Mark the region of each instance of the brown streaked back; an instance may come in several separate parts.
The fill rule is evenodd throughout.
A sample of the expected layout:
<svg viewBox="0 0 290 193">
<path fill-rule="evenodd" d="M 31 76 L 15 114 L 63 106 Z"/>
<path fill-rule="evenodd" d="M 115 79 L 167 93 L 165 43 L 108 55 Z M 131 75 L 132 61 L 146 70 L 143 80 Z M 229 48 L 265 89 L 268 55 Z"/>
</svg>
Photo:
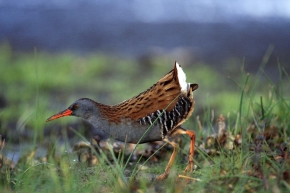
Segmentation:
<svg viewBox="0 0 290 193">
<path fill-rule="evenodd" d="M 117 122 L 115 123 L 121 122 L 121 118 L 128 118 L 133 120 L 137 120 L 145 116 L 158 110 L 165 109 L 170 112 L 174 107 L 177 101 L 178 96 L 181 94 L 181 89 L 180 84 L 178 78 L 178 70 L 176 64 L 173 70 L 172 70 L 151 87 L 147 90 L 134 97 L 124 101 L 121 103 L 114 106 L 101 106 L 99 107 L 104 116 L 110 121 Z"/>
</svg>

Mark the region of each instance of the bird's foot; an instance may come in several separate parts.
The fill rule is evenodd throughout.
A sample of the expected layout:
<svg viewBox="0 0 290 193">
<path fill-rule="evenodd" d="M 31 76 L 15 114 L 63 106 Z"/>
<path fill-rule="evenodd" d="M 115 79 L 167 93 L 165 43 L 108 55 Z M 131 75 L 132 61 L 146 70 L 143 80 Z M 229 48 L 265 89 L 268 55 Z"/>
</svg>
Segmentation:
<svg viewBox="0 0 290 193">
<path fill-rule="evenodd" d="M 160 175 L 155 179 L 159 180 L 163 180 L 167 178 L 168 177 L 168 173 L 166 172 L 164 172 L 164 173 Z"/>
<path fill-rule="evenodd" d="M 190 182 L 191 181 L 202 181 L 199 179 L 190 177 L 190 173 L 192 173 L 197 167 L 198 166 L 194 165 L 193 161 L 189 161 L 189 162 L 182 175 L 178 175 L 178 179 L 176 180 L 180 180 L 186 184 Z"/>
</svg>

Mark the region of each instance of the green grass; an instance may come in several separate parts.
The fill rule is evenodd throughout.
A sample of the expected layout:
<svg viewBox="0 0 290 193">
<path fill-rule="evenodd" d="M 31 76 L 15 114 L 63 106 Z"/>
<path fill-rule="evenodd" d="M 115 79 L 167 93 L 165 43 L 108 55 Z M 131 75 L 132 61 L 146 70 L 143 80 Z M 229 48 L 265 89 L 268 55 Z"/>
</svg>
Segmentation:
<svg viewBox="0 0 290 193">
<path fill-rule="evenodd" d="M 278 79 L 272 80 L 263 72 L 267 62 L 264 57 L 259 73 L 250 74 L 243 69 L 243 64 L 234 72 L 233 68 L 222 74 L 205 64 L 190 64 L 183 67 L 189 82 L 198 83 L 200 87 L 195 93 L 196 109 L 190 119 L 184 124 L 184 128 L 196 130 L 197 135 L 195 157 L 195 163 L 198 167 L 189 177 L 201 179 L 187 183 L 185 179 L 175 180 L 186 166 L 189 138 L 182 137 L 181 150 L 177 157 L 169 178 L 163 181 L 154 181 L 155 177 L 163 172 L 172 151 L 167 145 L 149 159 L 142 152 L 153 146 L 139 145 L 136 150 L 137 159 L 126 164 L 130 154 L 125 151 L 119 151 L 111 147 L 98 150 L 97 145 L 92 142 L 92 147 L 87 147 L 75 152 L 71 152 L 77 141 L 92 141 L 87 126 L 81 124 L 78 118 L 66 118 L 49 124 L 44 121 L 51 115 L 63 109 L 80 97 L 88 97 L 107 104 L 116 104 L 143 91 L 154 83 L 173 67 L 174 62 L 164 58 L 154 58 L 147 67 L 137 61 L 98 54 L 83 56 L 78 56 L 68 53 L 57 54 L 39 53 L 14 53 L 7 43 L 0 47 L 0 72 L 0 96 L 3 103 L 0 109 L 0 135 L 6 135 L 8 140 L 0 147 L 0 192 L 145 192 L 245 192 L 290 192 L 290 154 L 289 150 L 290 82 L 289 74 L 277 61 L 277 68 L 280 73 Z M 216 120 L 221 113 L 225 117 L 226 135 L 220 139 L 212 135 L 218 128 Z M 5 157 L 14 153 L 21 158 L 13 164 Z M 140 169 L 140 164 L 144 164 L 145 169 Z M 99 162 L 94 165 L 95 158 Z"/>
</svg>

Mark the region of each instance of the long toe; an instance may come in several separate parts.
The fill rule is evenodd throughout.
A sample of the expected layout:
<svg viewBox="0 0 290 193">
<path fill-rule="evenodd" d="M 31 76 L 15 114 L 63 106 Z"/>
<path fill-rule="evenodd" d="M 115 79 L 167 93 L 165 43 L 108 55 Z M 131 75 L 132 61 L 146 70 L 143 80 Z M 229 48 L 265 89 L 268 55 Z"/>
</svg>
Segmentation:
<svg viewBox="0 0 290 193">
<path fill-rule="evenodd" d="M 160 175 L 155 179 L 159 180 L 162 180 L 167 178 L 168 177 L 168 173 L 164 172 L 164 173 Z"/>
</svg>

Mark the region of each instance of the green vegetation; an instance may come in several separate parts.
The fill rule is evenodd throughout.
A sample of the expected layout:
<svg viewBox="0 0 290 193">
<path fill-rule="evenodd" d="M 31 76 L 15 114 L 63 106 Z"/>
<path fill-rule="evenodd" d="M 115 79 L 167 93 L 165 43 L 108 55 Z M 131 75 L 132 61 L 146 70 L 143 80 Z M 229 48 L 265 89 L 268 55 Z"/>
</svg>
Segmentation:
<svg viewBox="0 0 290 193">
<path fill-rule="evenodd" d="M 106 104 L 115 104 L 135 95 L 148 88 L 172 68 L 175 62 L 165 58 L 152 58 L 149 65 L 145 65 L 138 61 L 97 54 L 79 56 L 68 53 L 57 54 L 39 53 L 14 53 L 8 44 L 0 45 L 0 135 L 5 135 L 6 141 L 0 139 L 0 192 L 155 192 L 266 192 L 290 192 L 290 120 L 290 75 L 277 61 L 278 76 L 274 81 L 263 71 L 267 63 L 264 59 L 258 74 L 249 74 L 244 70 L 242 61 L 237 71 L 221 72 L 202 63 L 183 66 L 188 82 L 199 84 L 200 88 L 195 92 L 196 106 L 194 114 L 184 125 L 185 128 L 196 130 L 197 135 L 195 161 L 197 168 L 192 174 L 185 174 L 189 179 L 182 178 L 176 179 L 186 166 L 189 139 L 182 136 L 181 150 L 168 179 L 161 181 L 154 181 L 155 177 L 163 172 L 172 151 L 167 145 L 155 154 L 149 151 L 159 149 L 163 144 L 150 144 L 138 146 L 128 165 L 126 163 L 132 149 L 131 145 L 121 144 L 114 147 L 92 138 L 88 126 L 81 123 L 79 118 L 66 118 L 50 123 L 44 122 L 49 116 L 63 109 L 77 99 L 83 97 L 88 97 Z M 83 143 L 90 140 L 91 144 Z"/>
</svg>

